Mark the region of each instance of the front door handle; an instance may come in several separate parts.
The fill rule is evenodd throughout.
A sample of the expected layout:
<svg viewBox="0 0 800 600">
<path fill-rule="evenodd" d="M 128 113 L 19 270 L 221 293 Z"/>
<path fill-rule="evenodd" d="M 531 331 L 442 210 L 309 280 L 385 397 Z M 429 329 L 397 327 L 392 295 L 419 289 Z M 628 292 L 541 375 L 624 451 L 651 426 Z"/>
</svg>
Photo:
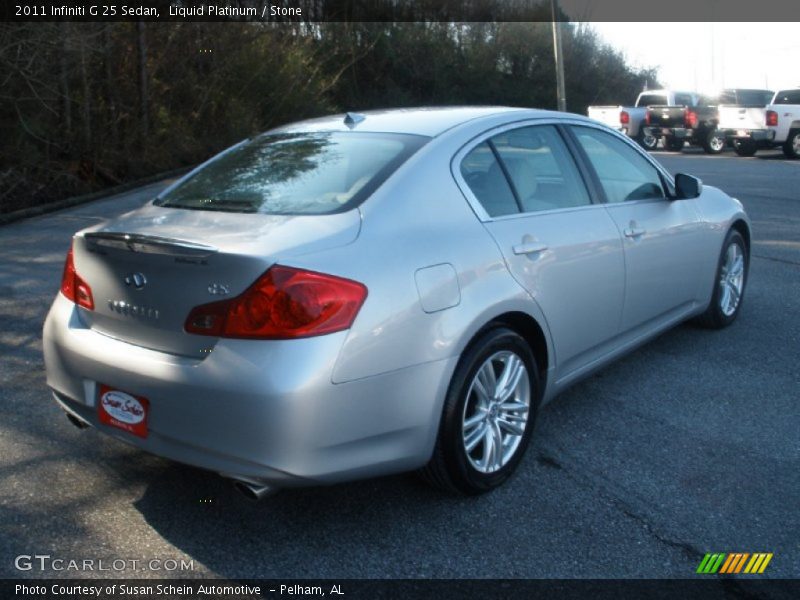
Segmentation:
<svg viewBox="0 0 800 600">
<path fill-rule="evenodd" d="M 519 255 L 528 255 L 533 254 L 540 253 L 548 249 L 548 245 L 538 242 L 527 242 L 520 244 L 513 247 L 514 254 Z"/>
<path fill-rule="evenodd" d="M 629 227 L 624 230 L 624 235 L 629 238 L 635 239 L 640 237 L 646 233 L 646 229 L 635 227 Z"/>
</svg>

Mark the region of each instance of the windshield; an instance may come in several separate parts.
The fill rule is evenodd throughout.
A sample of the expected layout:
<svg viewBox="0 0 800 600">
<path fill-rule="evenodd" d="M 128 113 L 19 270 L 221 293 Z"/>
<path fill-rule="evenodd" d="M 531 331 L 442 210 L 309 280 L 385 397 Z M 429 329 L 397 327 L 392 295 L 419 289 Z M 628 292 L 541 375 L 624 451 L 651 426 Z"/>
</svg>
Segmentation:
<svg viewBox="0 0 800 600">
<path fill-rule="evenodd" d="M 430 138 L 413 135 L 352 132 L 309 133 L 264 134 L 222 154 L 185 181 L 162 195 L 154 203 L 159 206 L 189 209 L 272 214 L 296 214 L 317 215 L 342 212 L 360 204 L 369 195 L 414 152 Z"/>
</svg>

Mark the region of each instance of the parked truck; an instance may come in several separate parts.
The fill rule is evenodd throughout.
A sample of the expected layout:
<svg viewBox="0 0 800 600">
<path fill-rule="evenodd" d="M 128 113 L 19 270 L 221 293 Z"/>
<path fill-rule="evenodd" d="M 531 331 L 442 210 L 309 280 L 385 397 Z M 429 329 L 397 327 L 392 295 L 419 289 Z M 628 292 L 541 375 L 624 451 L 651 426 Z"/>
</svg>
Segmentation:
<svg viewBox="0 0 800 600">
<path fill-rule="evenodd" d="M 674 92 L 670 90 L 648 90 L 640 93 L 633 106 L 612 105 L 608 106 L 589 106 L 587 113 L 590 118 L 597 120 L 624 133 L 635 140 L 643 147 L 649 151 L 656 147 L 658 139 L 648 134 L 645 130 L 645 121 L 648 105 L 654 105 L 673 104 L 686 99 L 685 92 Z"/>
<path fill-rule="evenodd" d="M 766 107 L 766 123 L 769 131 L 773 132 L 773 143 L 781 145 L 785 156 L 796 159 L 800 157 L 800 88 L 779 91 L 775 94 L 771 104 Z"/>
<path fill-rule="evenodd" d="M 719 114 L 718 130 L 733 147 L 735 152 L 741 156 L 753 156 L 759 148 L 768 148 L 773 146 L 775 134 L 767 126 L 767 106 L 775 94 L 769 90 L 749 89 L 727 90 L 720 95 L 718 110 Z"/>
</svg>

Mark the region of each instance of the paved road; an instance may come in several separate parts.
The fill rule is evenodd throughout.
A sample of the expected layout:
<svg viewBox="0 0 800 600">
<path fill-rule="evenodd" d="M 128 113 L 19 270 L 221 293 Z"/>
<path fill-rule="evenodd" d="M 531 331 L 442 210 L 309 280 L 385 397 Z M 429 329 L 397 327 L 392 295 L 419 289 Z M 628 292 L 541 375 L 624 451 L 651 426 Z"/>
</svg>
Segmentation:
<svg viewBox="0 0 800 600">
<path fill-rule="evenodd" d="M 238 496 L 218 476 L 152 457 L 93 432 L 73 429 L 48 397 L 42 365 L 40 330 L 48 306 L 56 291 L 70 234 L 84 226 L 135 207 L 158 192 L 155 186 L 0 228 L 0 576 L 43 576 L 53 571 L 18 573 L 12 563 L 19 554 L 49 554 L 53 557 L 138 560 L 154 558 L 194 560 L 194 571 L 185 575 L 229 577 L 682 577 L 692 574 L 704 552 L 775 552 L 768 572 L 773 576 L 800 577 L 800 223 L 800 166 L 771 153 L 751 159 L 686 153 L 658 156 L 673 172 L 688 171 L 739 196 L 754 219 L 755 233 L 751 280 L 740 321 L 728 330 L 713 333 L 688 326 L 679 327 L 563 395 L 543 411 L 532 447 L 512 482 L 488 496 L 468 499 L 443 496 L 406 475 L 326 488 L 284 492 L 255 506 Z M 115 574 L 148 577 L 164 573 L 126 570 Z"/>
</svg>

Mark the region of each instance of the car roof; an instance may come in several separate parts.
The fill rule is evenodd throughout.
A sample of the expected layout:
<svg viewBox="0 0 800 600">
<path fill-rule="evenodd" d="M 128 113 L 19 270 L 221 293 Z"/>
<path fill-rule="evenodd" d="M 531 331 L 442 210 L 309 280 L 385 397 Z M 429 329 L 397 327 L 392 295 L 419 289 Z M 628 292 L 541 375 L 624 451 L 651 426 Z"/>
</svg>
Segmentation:
<svg viewBox="0 0 800 600">
<path fill-rule="evenodd" d="M 505 115 L 518 118 L 538 118 L 562 116 L 567 115 L 551 111 L 500 106 L 456 106 L 452 107 L 428 107 L 393 109 L 346 113 L 298 122 L 281 127 L 272 131 L 274 133 L 338 131 L 350 131 L 413 134 L 434 137 L 465 123 Z M 578 115 L 568 115 L 573 118 Z"/>
</svg>

